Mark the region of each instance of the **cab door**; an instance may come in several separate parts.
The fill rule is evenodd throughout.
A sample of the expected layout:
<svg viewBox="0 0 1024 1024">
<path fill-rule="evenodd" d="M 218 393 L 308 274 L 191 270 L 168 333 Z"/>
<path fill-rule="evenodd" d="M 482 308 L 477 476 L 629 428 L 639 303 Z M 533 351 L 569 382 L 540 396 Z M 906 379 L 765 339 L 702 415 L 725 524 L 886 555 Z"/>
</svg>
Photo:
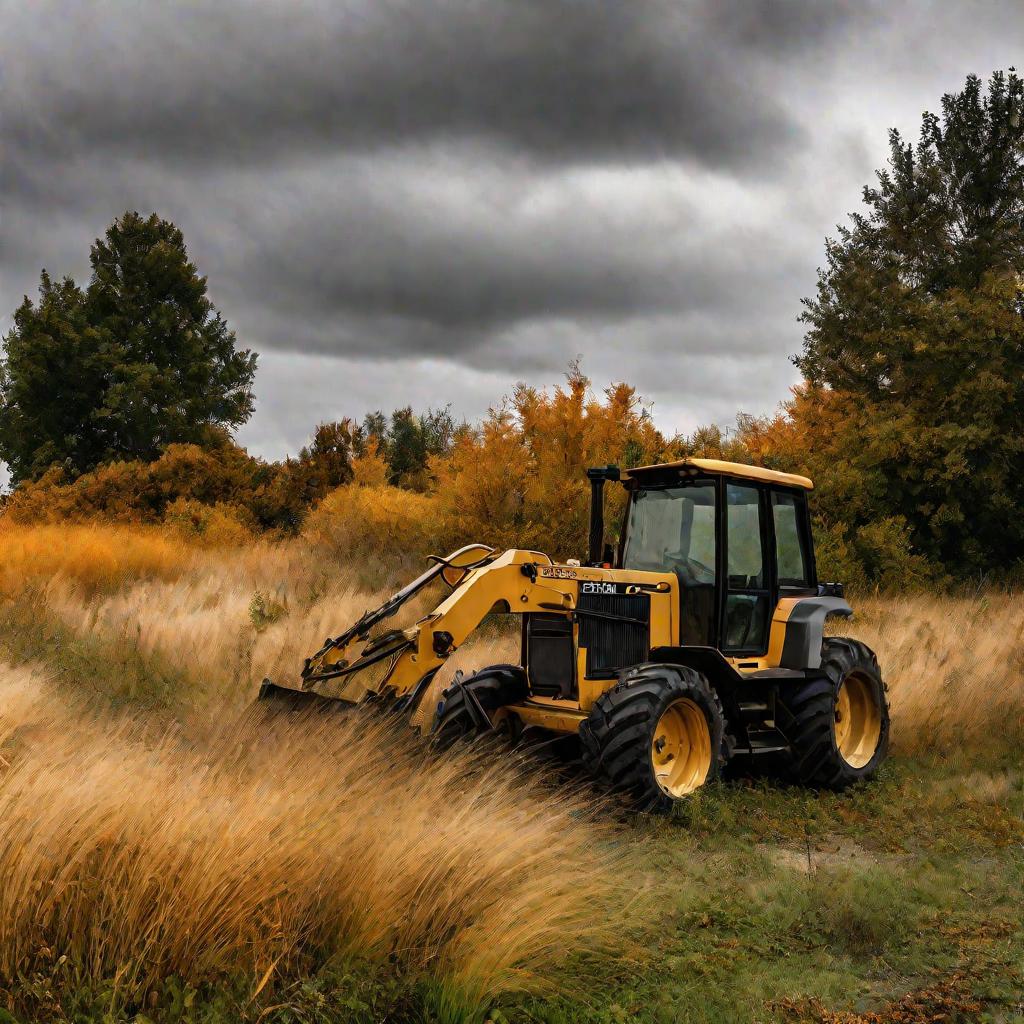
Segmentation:
<svg viewBox="0 0 1024 1024">
<path fill-rule="evenodd" d="M 750 482 L 724 479 L 724 528 L 723 563 L 724 599 L 720 634 L 722 651 L 730 656 L 746 655 L 755 656 L 764 654 L 767 649 L 769 624 L 772 607 L 772 575 L 769 571 L 769 543 L 767 494 L 763 487 Z"/>
</svg>

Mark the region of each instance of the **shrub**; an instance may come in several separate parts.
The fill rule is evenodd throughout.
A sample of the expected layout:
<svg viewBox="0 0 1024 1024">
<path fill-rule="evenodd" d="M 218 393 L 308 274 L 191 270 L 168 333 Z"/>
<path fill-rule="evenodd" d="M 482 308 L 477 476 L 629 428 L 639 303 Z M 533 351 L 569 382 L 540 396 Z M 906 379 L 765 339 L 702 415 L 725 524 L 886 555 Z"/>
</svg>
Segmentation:
<svg viewBox="0 0 1024 1024">
<path fill-rule="evenodd" d="M 449 545 L 476 540 L 496 546 L 536 548 L 558 556 L 585 555 L 590 489 L 584 473 L 589 466 L 605 464 L 636 465 L 668 456 L 673 449 L 656 429 L 632 388 L 620 383 L 606 389 L 603 400 L 591 396 L 588 379 L 574 366 L 564 388 L 556 388 L 552 394 L 520 385 L 509 402 L 492 412 L 479 431 L 460 434 L 449 457 L 434 460 L 431 467 L 437 480 L 439 526 Z M 625 496 L 617 486 L 608 495 L 607 522 L 615 524 Z"/>
<path fill-rule="evenodd" d="M 244 507 L 219 501 L 212 505 L 179 497 L 167 507 L 164 517 L 165 523 L 185 537 L 213 546 L 229 546 L 245 544 L 252 541 L 254 523 L 251 515 Z"/>
<path fill-rule="evenodd" d="M 334 490 L 309 516 L 303 532 L 308 540 L 337 554 L 376 559 L 392 557 L 399 554 L 425 554 L 439 536 L 436 526 L 436 499 L 419 493 L 388 485 L 365 486 L 349 485 Z"/>
<path fill-rule="evenodd" d="M 363 486 L 380 486 L 387 483 L 389 470 L 385 456 L 376 442 L 371 440 L 363 453 L 353 458 L 351 465 L 352 473 L 352 483 Z"/>
<path fill-rule="evenodd" d="M 113 462 L 69 482 L 63 469 L 55 466 L 37 481 L 19 486 L 11 496 L 6 515 L 17 522 L 79 522 L 99 517 L 119 522 L 159 522 L 170 505 L 179 499 L 212 505 L 222 502 L 244 503 L 253 493 L 262 464 L 237 446 L 227 444 L 211 449 L 190 445 L 170 445 L 160 458 L 152 462 Z"/>
<path fill-rule="evenodd" d="M 887 591 L 902 591 L 934 588 L 947 582 L 939 569 L 911 548 L 909 527 L 899 516 L 871 522 L 856 530 L 843 523 L 817 525 L 815 532 L 818 574 L 821 580 L 844 582 L 853 592 L 870 587 Z"/>
</svg>

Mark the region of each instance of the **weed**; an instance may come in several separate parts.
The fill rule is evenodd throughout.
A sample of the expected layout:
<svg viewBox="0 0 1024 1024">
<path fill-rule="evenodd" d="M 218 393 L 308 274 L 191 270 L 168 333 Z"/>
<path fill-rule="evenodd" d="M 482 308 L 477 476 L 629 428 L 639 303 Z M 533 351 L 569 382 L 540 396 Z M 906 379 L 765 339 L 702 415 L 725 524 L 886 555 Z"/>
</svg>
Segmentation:
<svg viewBox="0 0 1024 1024">
<path fill-rule="evenodd" d="M 256 590 L 250 602 L 248 610 L 250 622 L 255 630 L 259 633 L 263 632 L 267 627 L 281 620 L 287 613 L 287 606 L 276 601 L 259 590 Z"/>
</svg>

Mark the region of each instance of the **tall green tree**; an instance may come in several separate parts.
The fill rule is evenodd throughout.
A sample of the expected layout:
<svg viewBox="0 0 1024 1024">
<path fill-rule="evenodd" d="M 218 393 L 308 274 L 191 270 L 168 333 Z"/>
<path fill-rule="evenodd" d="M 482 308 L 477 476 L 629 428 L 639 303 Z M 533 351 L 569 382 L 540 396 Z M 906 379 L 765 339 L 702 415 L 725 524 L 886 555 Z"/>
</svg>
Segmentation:
<svg viewBox="0 0 1024 1024">
<path fill-rule="evenodd" d="M 833 516 L 851 518 L 854 529 L 873 519 L 905 523 L 912 546 L 947 569 L 961 574 L 1007 568 L 1024 553 L 1024 433 L 1024 102 L 1024 85 L 1013 69 L 993 75 L 985 88 L 977 77 L 969 77 L 963 90 L 943 97 L 940 116 L 925 112 L 916 145 L 891 131 L 889 163 L 863 192 L 864 205 L 826 246 L 827 265 L 820 271 L 816 297 L 805 300 L 806 337 L 803 354 L 795 360 L 809 383 L 841 394 L 844 414 L 839 439 L 830 444 L 830 460 L 840 454 L 842 486 L 832 489 Z M 824 471 L 838 477 L 834 463 Z"/>
<path fill-rule="evenodd" d="M 361 428 L 361 438 L 376 443 L 388 463 L 388 479 L 392 484 L 420 488 L 426 486 L 429 457 L 449 454 L 460 432 L 468 429 L 465 423 L 456 423 L 449 406 L 439 409 L 430 408 L 420 416 L 409 407 L 394 410 L 389 419 L 382 410 L 365 415 Z"/>
<path fill-rule="evenodd" d="M 389 469 L 389 478 L 392 484 L 411 483 L 426 471 L 428 455 L 427 441 L 425 436 L 421 417 L 415 415 L 410 407 L 393 411 L 388 435 L 387 458 Z"/>
<path fill-rule="evenodd" d="M 4 355 L 0 363 L 0 457 L 11 466 L 14 481 L 36 478 L 55 462 L 77 475 L 113 459 L 155 459 L 166 446 L 175 442 L 222 443 L 224 432 L 245 422 L 253 412 L 252 384 L 257 356 L 237 349 L 235 336 L 208 298 L 206 280 L 189 260 L 182 232 L 169 221 L 128 212 L 116 221 L 91 249 L 92 277 L 84 293 L 70 278 L 56 285 L 44 271 L 37 304 L 27 298 L 15 313 L 13 329 L 4 340 Z"/>
</svg>

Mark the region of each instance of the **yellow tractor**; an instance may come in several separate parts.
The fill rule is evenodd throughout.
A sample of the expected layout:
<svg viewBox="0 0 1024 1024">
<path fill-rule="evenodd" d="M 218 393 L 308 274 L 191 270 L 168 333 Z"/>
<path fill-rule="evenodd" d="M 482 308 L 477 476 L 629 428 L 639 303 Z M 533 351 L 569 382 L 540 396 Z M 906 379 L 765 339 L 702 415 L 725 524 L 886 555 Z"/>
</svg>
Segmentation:
<svg viewBox="0 0 1024 1024">
<path fill-rule="evenodd" d="M 435 743 L 442 745 L 498 730 L 514 740 L 530 729 L 577 737 L 583 764 L 597 779 L 645 808 L 663 810 L 719 775 L 725 764 L 768 765 L 809 786 L 839 788 L 872 776 L 886 755 L 890 723 L 885 688 L 874 653 L 860 641 L 823 634 L 826 619 L 852 615 L 841 585 L 818 582 L 807 499 L 813 483 L 805 477 L 716 460 L 693 458 L 621 471 L 614 465 L 587 470 L 592 492 L 588 559 L 557 564 L 541 552 L 469 545 L 444 558 L 434 556 L 426 572 L 307 659 L 296 689 L 263 682 L 260 697 L 289 705 L 384 702 L 397 711 L 415 712 L 439 669 L 490 612 L 521 615 L 521 664 L 495 665 L 453 682 L 444 692 L 431 719 Z M 439 576 L 452 592 L 410 629 L 387 629 L 387 619 Z M 628 491 L 624 521 L 616 547 L 604 543 L 603 487 L 616 480 Z"/>
</svg>

